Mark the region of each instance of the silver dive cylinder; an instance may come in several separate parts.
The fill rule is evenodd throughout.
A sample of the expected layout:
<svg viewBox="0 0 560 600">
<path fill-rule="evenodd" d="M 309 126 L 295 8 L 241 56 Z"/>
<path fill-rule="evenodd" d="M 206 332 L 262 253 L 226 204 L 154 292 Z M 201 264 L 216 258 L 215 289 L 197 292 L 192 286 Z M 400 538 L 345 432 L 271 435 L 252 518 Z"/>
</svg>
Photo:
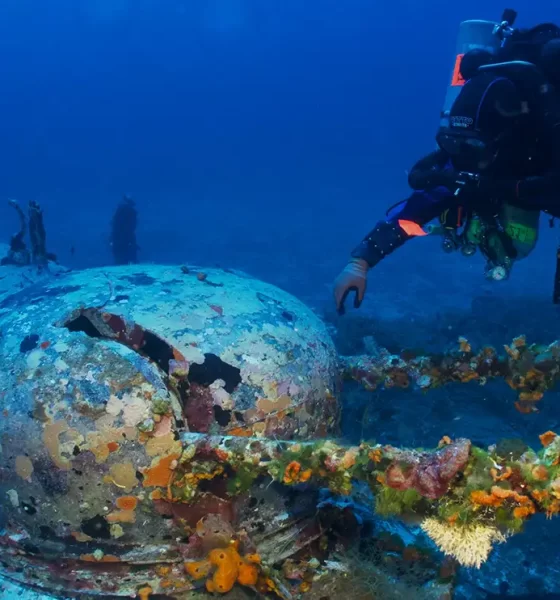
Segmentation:
<svg viewBox="0 0 560 600">
<path fill-rule="evenodd" d="M 501 47 L 501 37 L 497 33 L 500 24 L 495 22 L 483 20 L 467 20 L 460 24 L 457 40 L 455 58 L 450 83 L 447 90 L 443 107 L 441 114 L 440 126 L 445 127 L 449 127 L 449 114 L 452 106 L 465 82 L 460 73 L 461 60 L 468 51 L 475 49 L 482 49 L 491 52 L 495 52 Z"/>
</svg>

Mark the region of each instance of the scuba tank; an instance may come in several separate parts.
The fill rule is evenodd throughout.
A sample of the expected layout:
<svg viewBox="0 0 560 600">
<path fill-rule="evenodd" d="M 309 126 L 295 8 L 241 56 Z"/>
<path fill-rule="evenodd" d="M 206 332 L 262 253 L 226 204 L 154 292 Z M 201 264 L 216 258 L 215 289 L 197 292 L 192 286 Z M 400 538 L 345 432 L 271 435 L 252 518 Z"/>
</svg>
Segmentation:
<svg viewBox="0 0 560 600">
<path fill-rule="evenodd" d="M 449 113 L 465 81 L 462 77 L 460 71 L 461 62 L 464 55 L 469 51 L 475 49 L 486 50 L 493 53 L 497 52 L 501 45 L 500 24 L 495 22 L 482 20 L 470 20 L 461 22 L 457 39 L 455 58 L 450 84 L 447 90 L 441 115 L 440 127 L 449 127 Z"/>
<path fill-rule="evenodd" d="M 534 249 L 538 240 L 540 217 L 540 211 L 530 211 L 517 207 L 505 203 L 501 208 L 499 217 L 503 225 L 505 232 L 511 240 L 516 254 L 516 260 L 522 259 L 528 256 Z"/>
</svg>

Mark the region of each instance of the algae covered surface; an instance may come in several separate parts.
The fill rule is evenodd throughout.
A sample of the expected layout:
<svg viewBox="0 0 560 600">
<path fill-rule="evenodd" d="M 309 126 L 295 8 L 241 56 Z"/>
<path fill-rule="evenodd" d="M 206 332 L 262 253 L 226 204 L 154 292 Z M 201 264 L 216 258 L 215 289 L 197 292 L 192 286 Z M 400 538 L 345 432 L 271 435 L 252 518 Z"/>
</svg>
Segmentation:
<svg viewBox="0 0 560 600">
<path fill-rule="evenodd" d="M 429 577 L 410 580 L 416 596 L 436 597 L 454 581 L 455 569 L 428 561 L 429 540 L 457 566 L 481 568 L 496 547 L 522 531 L 527 520 L 540 513 L 552 519 L 560 510 L 560 438 L 553 430 L 541 434 L 539 450 L 512 441 L 481 447 L 464 438 L 443 435 L 434 449 L 415 449 L 374 442 L 347 443 L 339 436 L 340 378 L 345 374 L 372 389 L 376 380 L 404 385 L 404 375 L 422 383 L 426 368 L 434 379 L 445 374 L 466 384 L 475 378 L 459 366 L 466 361 L 479 378 L 483 366 L 521 385 L 552 385 L 553 380 L 529 374 L 540 371 L 534 348 L 518 337 L 506 350 L 508 361 L 500 366 L 488 349 L 475 356 L 465 339 L 438 372 L 433 362 L 384 354 L 340 361 L 324 323 L 292 296 L 239 273 L 193 267 L 132 266 L 53 275 L 0 299 L 1 351 L 12 359 L 4 363 L 1 479 L 5 525 L 1 535 L 8 591 L 18 583 L 58 594 L 190 598 L 205 594 L 318 599 L 329 580 L 333 589 L 364 571 L 360 550 L 341 560 L 340 548 L 355 546 L 357 539 L 371 540 L 370 523 L 396 518 L 416 524 L 415 540 L 397 548 L 397 564 L 418 563 Z M 380 559 L 372 584 L 391 588 L 405 576 L 385 573 Z M 543 363 L 554 374 L 555 346 Z M 391 545 L 382 545 L 377 554 L 396 553 Z M 510 375 L 519 363 L 525 374 Z M 325 489 L 333 500 L 320 500 Z M 364 485 L 369 495 L 358 498 Z"/>
</svg>

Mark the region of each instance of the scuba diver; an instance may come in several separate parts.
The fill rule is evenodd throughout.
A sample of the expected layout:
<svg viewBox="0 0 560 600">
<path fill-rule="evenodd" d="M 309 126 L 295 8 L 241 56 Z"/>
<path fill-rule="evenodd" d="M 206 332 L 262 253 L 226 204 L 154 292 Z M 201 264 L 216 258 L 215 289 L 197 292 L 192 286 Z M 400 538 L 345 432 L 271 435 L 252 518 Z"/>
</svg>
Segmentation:
<svg viewBox="0 0 560 600">
<path fill-rule="evenodd" d="M 112 225 L 110 237 L 110 244 L 114 260 L 114 264 L 121 265 L 136 264 L 138 261 L 138 251 L 139 247 L 137 243 L 136 234 L 138 215 L 135 202 L 130 196 L 125 194 L 121 202 L 117 207 L 112 219 Z"/>
<path fill-rule="evenodd" d="M 443 249 L 449 252 L 460 249 L 465 256 L 473 255 L 478 248 L 486 259 L 486 275 L 489 279 L 502 280 L 508 277 L 514 261 L 526 257 L 533 249 L 537 240 L 540 210 L 560 218 L 560 99 L 552 84 L 560 84 L 560 28 L 551 24 L 543 24 L 528 30 L 513 30 L 510 24 L 502 22 L 500 26 L 503 39 L 501 47 L 494 54 L 485 49 L 476 49 L 465 54 L 458 63 L 461 87 L 436 137 L 438 149 L 416 163 L 409 176 L 409 185 L 414 191 L 410 197 L 390 209 L 387 214 L 354 250 L 347 265 L 335 281 L 334 293 L 337 310 L 343 315 L 345 300 L 350 292 L 355 291 L 354 307 L 359 307 L 365 295 L 368 270 L 411 238 L 428 234 L 423 228 L 438 216 L 440 223 L 429 232 L 443 235 Z M 555 301 L 560 300 L 560 277 L 557 273 L 555 284 Z"/>
</svg>

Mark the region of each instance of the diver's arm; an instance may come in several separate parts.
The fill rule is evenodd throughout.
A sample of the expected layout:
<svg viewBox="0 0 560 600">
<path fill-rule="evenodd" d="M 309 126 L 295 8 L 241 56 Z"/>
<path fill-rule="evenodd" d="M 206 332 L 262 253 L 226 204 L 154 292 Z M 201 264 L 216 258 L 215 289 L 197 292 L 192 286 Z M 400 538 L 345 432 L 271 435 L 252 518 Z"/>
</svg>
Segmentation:
<svg viewBox="0 0 560 600">
<path fill-rule="evenodd" d="M 334 282 L 334 299 L 339 314 L 343 314 L 345 301 L 350 292 L 355 291 L 354 305 L 357 309 L 361 305 L 366 291 L 368 270 L 411 238 L 421 235 L 425 235 L 421 227 L 441 214 L 445 209 L 456 205 L 456 198 L 449 190 L 440 187 L 428 192 L 415 192 L 392 213 L 387 220 L 380 221 L 375 227 L 352 252 L 350 260 Z"/>
<path fill-rule="evenodd" d="M 413 236 L 407 234 L 403 228 L 397 222 L 387 221 L 380 221 L 374 228 L 351 253 L 352 259 L 361 259 L 365 261 L 370 269 L 378 263 L 386 256 L 390 254 Z"/>
<path fill-rule="evenodd" d="M 354 250 L 347 264 L 334 281 L 334 299 L 337 310 L 340 315 L 345 314 L 345 303 L 348 296 L 351 292 L 355 292 L 354 301 L 354 307 L 359 308 L 364 298 L 367 286 L 367 277 L 368 271 L 385 257 L 410 238 L 397 222 L 381 221 L 376 226 Z"/>
<path fill-rule="evenodd" d="M 386 256 L 401 246 L 410 239 L 423 235 L 422 227 L 437 217 L 448 208 L 455 206 L 457 202 L 455 197 L 447 188 L 439 187 L 427 192 L 414 192 L 398 209 L 389 219 L 378 222 L 374 228 L 351 253 L 352 258 L 365 260 L 370 268 L 374 266 Z"/>
</svg>

